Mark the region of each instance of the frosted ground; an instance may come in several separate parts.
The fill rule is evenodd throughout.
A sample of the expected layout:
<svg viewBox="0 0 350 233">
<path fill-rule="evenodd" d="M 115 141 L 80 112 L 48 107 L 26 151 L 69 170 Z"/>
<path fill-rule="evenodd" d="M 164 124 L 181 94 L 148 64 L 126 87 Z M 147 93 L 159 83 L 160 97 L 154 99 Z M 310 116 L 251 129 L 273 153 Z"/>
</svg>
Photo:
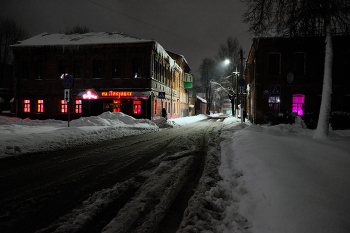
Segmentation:
<svg viewBox="0 0 350 233">
<path fill-rule="evenodd" d="M 255 233 L 266 232 L 299 232 L 334 232 L 341 233 L 350 232 L 350 131 L 330 131 L 329 140 L 318 141 L 311 138 L 315 131 L 302 128 L 302 124 L 267 126 L 241 124 L 239 119 L 230 117 L 225 120 L 221 135 L 221 145 L 217 152 L 221 162 L 218 168 L 220 179 L 216 181 L 210 191 L 198 194 L 197 200 L 199 204 L 205 202 L 209 203 L 222 213 L 220 217 L 214 216 L 215 212 L 208 212 L 201 208 L 189 207 L 189 211 L 200 217 L 200 221 L 194 222 L 182 228 L 183 232 L 194 230 L 205 232 L 251 232 Z M 107 112 L 99 116 L 83 118 L 72 121 L 68 129 L 66 122 L 51 120 L 42 121 L 0 117 L 0 158 L 18 156 L 27 153 L 61 149 L 69 147 L 103 140 L 161 130 L 165 127 L 175 127 L 208 118 L 204 115 L 175 119 L 167 122 L 160 120 L 156 121 L 138 120 L 124 114 Z M 102 192 L 116 192 L 124 187 L 121 183 L 97 193 L 87 202 L 85 209 L 75 211 L 85 217 L 99 208 L 98 204 L 106 200 L 101 200 Z M 77 213 L 74 221 L 62 225 L 62 229 L 72 227 L 82 221 Z M 209 178 L 218 174 L 206 174 L 205 182 L 214 182 Z M 105 232 L 112 232 L 114 228 L 110 228 Z"/>
</svg>

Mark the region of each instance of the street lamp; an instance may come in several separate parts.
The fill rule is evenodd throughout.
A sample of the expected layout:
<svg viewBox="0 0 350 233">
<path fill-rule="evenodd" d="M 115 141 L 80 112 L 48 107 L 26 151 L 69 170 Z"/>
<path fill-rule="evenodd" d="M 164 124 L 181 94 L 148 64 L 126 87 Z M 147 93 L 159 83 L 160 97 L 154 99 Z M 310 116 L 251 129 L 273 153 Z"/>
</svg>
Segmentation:
<svg viewBox="0 0 350 233">
<path fill-rule="evenodd" d="M 238 108 L 238 80 L 239 71 L 238 73 L 237 68 L 236 66 L 236 71 L 234 71 L 234 63 L 229 60 L 231 59 L 226 59 L 225 62 L 225 64 L 232 64 L 231 68 L 232 76 L 232 91 L 233 93 L 231 99 L 232 108 L 232 116 L 234 116 L 239 117 L 236 115 L 236 111 Z M 235 100 L 234 95 L 233 89 L 234 87 L 234 81 L 233 83 L 234 78 L 236 79 L 235 88 L 236 100 Z M 235 101 L 234 103 L 232 101 Z"/>
</svg>

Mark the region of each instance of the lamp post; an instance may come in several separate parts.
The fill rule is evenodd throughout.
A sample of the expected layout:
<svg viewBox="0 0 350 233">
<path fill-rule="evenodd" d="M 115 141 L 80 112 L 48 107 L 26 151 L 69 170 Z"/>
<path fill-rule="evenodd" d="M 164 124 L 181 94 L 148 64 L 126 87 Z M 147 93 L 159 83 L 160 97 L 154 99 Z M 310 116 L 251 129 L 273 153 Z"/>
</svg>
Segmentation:
<svg viewBox="0 0 350 233">
<path fill-rule="evenodd" d="M 231 68 L 232 84 L 232 95 L 231 99 L 232 109 L 232 116 L 234 116 L 239 117 L 236 115 L 236 111 L 238 108 L 238 80 L 239 71 L 238 73 L 237 68 L 236 66 L 236 71 L 234 71 L 234 63 L 232 62 L 228 59 L 226 59 L 225 62 L 227 64 L 232 64 Z M 234 91 L 234 77 L 235 79 L 235 94 Z M 236 98 L 234 98 L 235 96 L 236 94 Z"/>
</svg>

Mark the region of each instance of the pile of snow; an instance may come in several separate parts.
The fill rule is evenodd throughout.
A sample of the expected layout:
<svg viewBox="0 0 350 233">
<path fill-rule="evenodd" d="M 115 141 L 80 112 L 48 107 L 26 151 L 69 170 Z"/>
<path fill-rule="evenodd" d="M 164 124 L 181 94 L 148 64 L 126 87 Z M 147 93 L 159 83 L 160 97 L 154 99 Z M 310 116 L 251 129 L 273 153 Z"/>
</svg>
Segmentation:
<svg viewBox="0 0 350 233">
<path fill-rule="evenodd" d="M 230 225 L 242 226 L 242 216 L 247 219 L 246 227 L 248 232 L 275 233 L 283 232 L 287 233 L 302 232 L 349 232 L 350 224 L 350 131 L 332 131 L 327 141 L 320 141 L 312 139 L 315 130 L 302 129 L 301 124 L 268 126 L 236 124 L 228 118 L 221 135 L 225 139 L 221 144 L 221 162 L 219 173 L 222 179 L 211 192 L 217 193 L 213 196 L 223 197 L 222 203 L 226 206 L 226 222 L 237 223 Z M 233 229 L 228 227 L 224 232 L 229 232 Z M 217 205 L 221 205 L 218 199 Z"/>
<path fill-rule="evenodd" d="M 130 116 L 120 112 L 105 112 L 98 116 L 84 117 L 70 121 L 70 127 L 67 127 L 68 123 L 63 121 L 50 119 L 46 120 L 35 120 L 15 118 L 13 117 L 0 116 L 0 158 L 15 156 L 31 153 L 47 151 L 52 151 L 86 144 L 90 144 L 102 141 L 134 135 L 157 131 L 163 128 L 175 127 L 204 119 L 208 116 L 203 115 L 169 120 L 162 119 L 153 121 L 146 119 L 136 119 Z"/>
</svg>

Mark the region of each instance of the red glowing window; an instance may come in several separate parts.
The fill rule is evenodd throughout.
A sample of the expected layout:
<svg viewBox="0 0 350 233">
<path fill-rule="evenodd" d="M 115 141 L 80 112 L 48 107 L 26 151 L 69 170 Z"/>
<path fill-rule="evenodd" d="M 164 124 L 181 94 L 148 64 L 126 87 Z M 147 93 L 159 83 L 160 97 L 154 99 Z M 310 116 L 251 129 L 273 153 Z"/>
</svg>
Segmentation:
<svg viewBox="0 0 350 233">
<path fill-rule="evenodd" d="M 120 105 L 121 107 L 121 100 L 113 100 L 113 102 L 115 105 L 114 109 L 113 107 L 113 112 L 120 112 L 121 110 Z"/>
<path fill-rule="evenodd" d="M 303 115 L 305 100 L 305 95 L 299 94 L 295 94 L 297 95 L 293 95 L 293 99 L 292 112 L 298 113 L 296 114 L 300 116 Z"/>
<path fill-rule="evenodd" d="M 154 113 L 157 114 L 157 100 L 155 100 L 154 107 Z"/>
<path fill-rule="evenodd" d="M 30 100 L 24 100 L 24 112 L 30 112 Z"/>
<path fill-rule="evenodd" d="M 75 113 L 82 113 L 82 100 L 76 100 L 75 109 Z"/>
<path fill-rule="evenodd" d="M 141 114 L 141 100 L 134 100 L 133 103 L 134 114 Z"/>
<path fill-rule="evenodd" d="M 38 113 L 42 113 L 43 111 L 43 109 L 44 105 L 43 100 L 38 100 L 38 104 L 37 109 Z"/>
<path fill-rule="evenodd" d="M 64 100 L 61 100 L 61 113 L 67 113 L 67 102 L 64 102 Z"/>
</svg>

